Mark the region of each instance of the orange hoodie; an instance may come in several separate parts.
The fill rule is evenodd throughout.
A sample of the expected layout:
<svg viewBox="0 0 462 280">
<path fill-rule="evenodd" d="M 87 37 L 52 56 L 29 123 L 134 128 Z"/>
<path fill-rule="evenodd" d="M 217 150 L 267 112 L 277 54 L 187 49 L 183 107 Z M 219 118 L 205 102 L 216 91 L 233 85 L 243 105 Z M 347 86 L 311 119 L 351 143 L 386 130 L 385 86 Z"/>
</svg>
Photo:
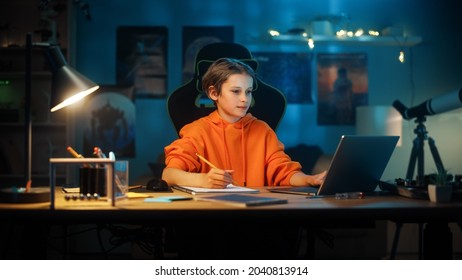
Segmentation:
<svg viewBox="0 0 462 280">
<path fill-rule="evenodd" d="M 292 161 L 284 151 L 284 146 L 278 139 L 274 131 L 264 122 L 255 118 L 249 113 L 236 123 L 228 123 L 221 118 L 216 110 L 209 115 L 184 126 L 180 132 L 180 138 L 165 147 L 165 161 L 166 167 L 180 169 L 190 172 L 207 173 L 211 168 L 196 156 L 196 152 L 203 156 L 219 168 L 226 170 L 234 170 L 233 179 L 238 185 L 247 186 L 268 186 L 289 185 L 291 176 L 297 172 L 301 172 L 301 165 L 297 162 Z"/>
</svg>

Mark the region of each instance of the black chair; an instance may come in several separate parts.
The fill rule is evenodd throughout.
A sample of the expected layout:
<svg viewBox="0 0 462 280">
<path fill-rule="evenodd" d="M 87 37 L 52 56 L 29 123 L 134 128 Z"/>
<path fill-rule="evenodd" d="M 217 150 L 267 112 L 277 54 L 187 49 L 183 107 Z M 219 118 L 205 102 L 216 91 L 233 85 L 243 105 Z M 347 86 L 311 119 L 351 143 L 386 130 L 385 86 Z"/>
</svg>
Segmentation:
<svg viewBox="0 0 462 280">
<path fill-rule="evenodd" d="M 202 90 L 201 79 L 211 64 L 216 60 L 220 58 L 227 57 L 241 60 L 246 63 L 256 71 L 258 76 L 257 68 L 258 64 L 253 58 L 249 50 L 240 44 L 232 43 L 214 43 L 206 46 L 199 50 L 194 63 L 195 66 L 193 79 L 180 87 L 170 94 L 167 101 L 168 113 L 178 134 L 184 125 L 202 117 L 206 116 L 216 109 L 213 103 Z M 254 116 L 266 122 L 275 131 L 285 112 L 286 104 L 286 100 L 281 91 L 263 82 L 257 76 L 256 87 L 253 92 L 253 100 L 249 112 Z M 175 229 L 177 235 L 185 235 L 184 237 L 178 238 L 180 242 L 187 242 L 181 247 L 180 257 L 210 258 L 210 256 L 225 258 L 231 258 L 234 256 L 228 251 L 238 252 L 242 255 L 240 251 L 242 244 L 225 244 L 221 246 L 218 255 L 216 256 L 217 252 L 209 252 L 204 249 L 203 243 L 197 243 L 197 238 L 202 239 L 202 234 L 196 238 L 187 225 L 185 228 L 179 227 Z M 251 252 L 245 252 L 248 259 L 253 257 L 249 253 L 257 254 L 261 260 L 262 256 L 269 257 L 273 254 L 277 254 L 276 250 L 270 250 L 269 255 L 263 254 L 261 250 L 255 250 Z M 217 231 L 223 230 L 214 226 L 210 230 Z M 208 236 L 202 242 L 211 242 Z M 266 246 L 262 248 L 267 251 L 270 247 Z M 251 247 L 259 247 L 253 243 Z M 195 242 L 189 242 L 193 238 Z"/>
<path fill-rule="evenodd" d="M 183 126 L 214 111 L 215 107 L 202 90 L 201 79 L 211 64 L 216 60 L 220 58 L 226 57 L 238 59 L 246 63 L 258 73 L 257 69 L 258 65 L 257 61 L 253 59 L 249 50 L 240 44 L 234 43 L 225 43 L 221 42 L 208 45 L 199 50 L 195 60 L 195 69 L 193 79 L 180 87 L 170 94 L 167 101 L 168 113 L 178 134 Z M 249 111 L 253 116 L 266 122 L 274 130 L 276 130 L 285 112 L 286 106 L 286 100 L 282 92 L 264 82 L 257 77 L 256 86 L 253 93 L 253 101 Z"/>
</svg>

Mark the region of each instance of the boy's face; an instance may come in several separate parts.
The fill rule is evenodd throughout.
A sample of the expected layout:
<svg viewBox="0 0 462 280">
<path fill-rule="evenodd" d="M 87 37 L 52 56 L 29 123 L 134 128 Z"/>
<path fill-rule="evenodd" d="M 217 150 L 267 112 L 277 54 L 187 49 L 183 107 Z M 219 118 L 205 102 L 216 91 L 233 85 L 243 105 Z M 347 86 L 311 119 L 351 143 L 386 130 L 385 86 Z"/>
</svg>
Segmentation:
<svg viewBox="0 0 462 280">
<path fill-rule="evenodd" d="M 228 122 L 232 123 L 236 122 L 241 118 L 246 115 L 252 100 L 253 78 L 247 74 L 232 74 L 222 85 L 221 92 L 218 92 L 219 89 L 211 88 L 209 94 L 210 98 L 215 101 L 219 113 L 222 118 Z"/>
</svg>

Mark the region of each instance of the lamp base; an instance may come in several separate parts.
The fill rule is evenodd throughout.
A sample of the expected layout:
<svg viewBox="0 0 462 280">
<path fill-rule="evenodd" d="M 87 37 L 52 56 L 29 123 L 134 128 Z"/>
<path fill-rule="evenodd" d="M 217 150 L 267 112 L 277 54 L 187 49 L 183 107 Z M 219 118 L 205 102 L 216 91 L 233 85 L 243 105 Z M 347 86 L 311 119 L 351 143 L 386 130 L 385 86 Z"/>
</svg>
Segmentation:
<svg viewBox="0 0 462 280">
<path fill-rule="evenodd" d="M 35 187 L 26 192 L 24 188 L 12 188 L 0 189 L 0 203 L 35 203 L 50 202 L 50 188 L 46 187 Z"/>
</svg>

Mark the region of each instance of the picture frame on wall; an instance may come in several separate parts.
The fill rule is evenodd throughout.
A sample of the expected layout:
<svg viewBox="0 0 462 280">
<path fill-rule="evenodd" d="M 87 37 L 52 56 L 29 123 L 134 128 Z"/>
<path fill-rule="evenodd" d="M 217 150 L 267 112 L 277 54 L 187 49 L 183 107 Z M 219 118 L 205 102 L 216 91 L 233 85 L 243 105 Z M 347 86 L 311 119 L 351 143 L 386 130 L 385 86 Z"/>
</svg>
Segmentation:
<svg viewBox="0 0 462 280">
<path fill-rule="evenodd" d="M 110 151 L 114 152 L 117 157 L 135 157 L 136 153 L 135 149 L 136 137 L 136 108 L 132 99 L 133 95 L 133 86 L 102 85 L 96 94 L 85 100 L 85 106 L 88 113 L 79 115 L 78 121 L 81 125 L 83 129 L 83 156 L 92 156 L 94 147 L 99 147 L 107 156 Z"/>
<path fill-rule="evenodd" d="M 287 103 L 309 104 L 313 103 L 313 100 L 311 90 L 311 65 L 312 57 L 311 53 L 301 52 L 252 52 L 253 58 L 258 61 L 257 75 L 266 83 L 280 90 L 285 96 Z"/>
<path fill-rule="evenodd" d="M 225 42 L 234 43 L 234 26 L 184 26 L 182 35 L 184 40 L 182 44 L 183 48 L 183 84 L 189 81 L 193 78 L 194 72 L 194 65 L 196 56 L 199 50 L 203 48 L 203 47 L 212 43 Z"/>
<path fill-rule="evenodd" d="M 318 109 L 317 120 L 319 125 L 355 125 L 356 121 L 356 107 L 368 104 L 368 79 L 367 54 L 363 53 L 319 53 L 317 56 L 317 92 L 318 90 L 317 101 Z"/>
<path fill-rule="evenodd" d="M 125 86 L 133 86 L 133 93 L 135 98 L 165 98 L 167 95 L 167 77 L 168 69 L 167 65 L 168 51 L 168 31 L 166 26 L 119 26 L 117 30 L 116 69 L 116 80 L 118 85 Z"/>
</svg>

